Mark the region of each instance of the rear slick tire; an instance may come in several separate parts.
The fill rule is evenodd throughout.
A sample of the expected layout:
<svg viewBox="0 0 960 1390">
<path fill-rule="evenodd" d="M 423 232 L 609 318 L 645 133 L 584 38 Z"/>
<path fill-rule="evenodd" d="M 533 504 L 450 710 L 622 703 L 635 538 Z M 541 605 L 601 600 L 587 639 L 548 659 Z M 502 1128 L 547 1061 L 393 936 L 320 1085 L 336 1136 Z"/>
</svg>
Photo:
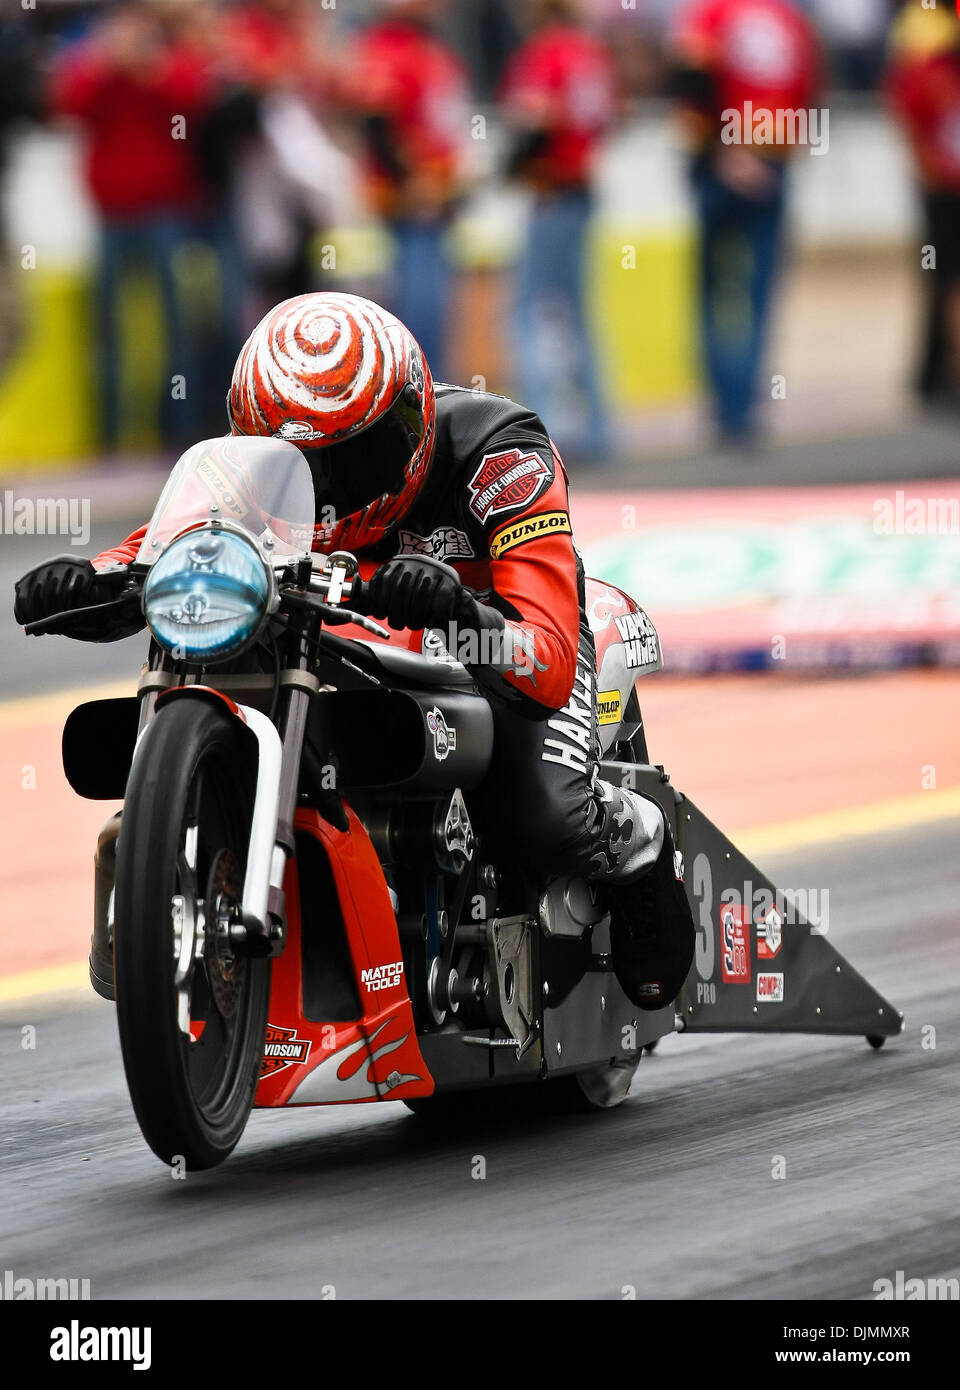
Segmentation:
<svg viewBox="0 0 960 1390">
<path fill-rule="evenodd" d="M 224 708 L 195 699 L 180 699 L 159 710 L 140 741 L 128 784 L 117 851 L 114 938 L 117 1014 L 123 1060 L 133 1108 L 146 1141 L 162 1161 L 196 1170 L 219 1165 L 237 1145 L 252 1107 L 262 1059 L 271 976 L 271 960 L 235 954 L 227 932 L 216 930 L 220 914 L 239 909 L 251 814 L 253 781 L 251 752 L 244 727 Z"/>
<path fill-rule="evenodd" d="M 609 1063 L 603 1063 L 566 1077 L 558 1078 L 551 1084 L 555 1086 L 565 1108 L 573 1112 L 585 1113 L 616 1108 L 625 1102 L 645 1048 L 634 1056 Z"/>
</svg>

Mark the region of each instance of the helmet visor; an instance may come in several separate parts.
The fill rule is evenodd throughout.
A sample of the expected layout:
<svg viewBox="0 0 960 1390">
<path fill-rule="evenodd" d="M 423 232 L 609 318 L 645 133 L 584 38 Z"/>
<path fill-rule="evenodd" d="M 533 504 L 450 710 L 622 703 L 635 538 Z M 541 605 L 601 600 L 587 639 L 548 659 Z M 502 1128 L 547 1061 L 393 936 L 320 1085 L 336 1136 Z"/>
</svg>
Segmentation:
<svg viewBox="0 0 960 1390">
<path fill-rule="evenodd" d="M 340 441 L 327 444 L 302 442 L 300 446 L 310 466 L 318 508 L 332 506 L 337 516 L 342 518 L 363 510 L 383 494 L 398 494 L 404 486 L 406 469 L 422 443 L 425 432 L 425 421 L 418 395 L 412 387 L 406 387 L 382 416 L 367 428 Z"/>
</svg>

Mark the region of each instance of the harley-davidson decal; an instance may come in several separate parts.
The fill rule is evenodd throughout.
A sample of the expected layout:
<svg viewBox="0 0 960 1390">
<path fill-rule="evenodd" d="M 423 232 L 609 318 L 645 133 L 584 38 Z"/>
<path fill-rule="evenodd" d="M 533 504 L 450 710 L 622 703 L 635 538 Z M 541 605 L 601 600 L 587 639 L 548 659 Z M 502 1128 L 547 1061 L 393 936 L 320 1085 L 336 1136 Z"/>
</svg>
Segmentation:
<svg viewBox="0 0 960 1390">
<path fill-rule="evenodd" d="M 310 1056 L 311 1040 L 298 1038 L 295 1028 L 286 1028 L 268 1024 L 266 1031 L 263 1060 L 261 1067 L 260 1078 L 275 1074 L 289 1066 L 305 1064 Z"/>
<path fill-rule="evenodd" d="M 513 449 L 502 453 L 486 455 L 469 483 L 471 494 L 470 509 L 480 522 L 486 522 L 490 517 L 516 510 L 532 502 L 547 486 L 552 476 L 551 470 L 538 453 L 521 454 L 519 450 Z"/>
</svg>

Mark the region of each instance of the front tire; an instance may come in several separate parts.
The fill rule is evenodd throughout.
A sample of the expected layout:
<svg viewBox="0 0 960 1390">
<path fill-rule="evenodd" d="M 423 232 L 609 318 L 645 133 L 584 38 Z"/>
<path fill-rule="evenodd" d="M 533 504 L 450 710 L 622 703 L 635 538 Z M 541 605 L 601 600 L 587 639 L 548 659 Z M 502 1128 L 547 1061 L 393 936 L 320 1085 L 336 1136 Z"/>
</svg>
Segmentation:
<svg viewBox="0 0 960 1390">
<path fill-rule="evenodd" d="M 195 699 L 180 699 L 161 709 L 142 737 L 128 784 L 117 851 L 114 937 L 118 1027 L 129 1092 L 140 1127 L 153 1152 L 166 1163 L 184 1162 L 188 1169 L 205 1169 L 224 1161 L 239 1140 L 251 1110 L 261 1065 L 270 988 L 271 960 L 238 953 L 225 923 L 238 920 L 252 804 L 252 759 L 244 728 L 227 710 Z"/>
</svg>

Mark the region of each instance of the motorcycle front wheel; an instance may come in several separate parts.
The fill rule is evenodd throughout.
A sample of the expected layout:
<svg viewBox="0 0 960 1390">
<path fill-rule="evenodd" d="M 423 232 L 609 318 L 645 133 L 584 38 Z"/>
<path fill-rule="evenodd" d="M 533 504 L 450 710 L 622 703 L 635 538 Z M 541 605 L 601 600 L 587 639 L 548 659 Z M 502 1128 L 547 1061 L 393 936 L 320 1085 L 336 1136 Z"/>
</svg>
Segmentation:
<svg viewBox="0 0 960 1390">
<path fill-rule="evenodd" d="M 252 1107 L 262 1059 L 271 976 L 271 960 L 244 955 L 237 942 L 243 882 L 253 796 L 253 766 L 242 726 L 227 710 L 195 699 L 181 699 L 159 710 L 142 737 L 128 782 L 117 850 L 114 927 L 117 1016 L 126 1078 L 138 1123 L 153 1152 L 166 1163 L 200 1170 L 221 1163 L 238 1143 Z"/>
</svg>

